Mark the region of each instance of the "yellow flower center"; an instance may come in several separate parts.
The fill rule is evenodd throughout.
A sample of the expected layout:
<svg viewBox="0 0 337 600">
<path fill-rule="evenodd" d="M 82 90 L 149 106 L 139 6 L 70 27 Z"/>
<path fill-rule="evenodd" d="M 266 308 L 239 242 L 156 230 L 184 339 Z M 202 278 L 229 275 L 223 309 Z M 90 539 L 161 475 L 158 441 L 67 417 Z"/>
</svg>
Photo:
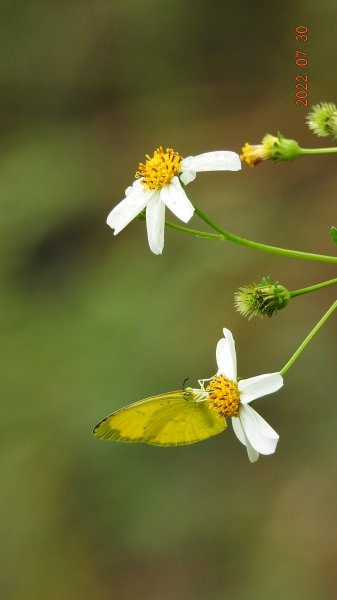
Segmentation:
<svg viewBox="0 0 337 600">
<path fill-rule="evenodd" d="M 253 167 L 263 160 L 262 155 L 263 148 L 262 144 L 258 145 L 253 145 L 253 146 L 246 142 L 242 149 L 242 153 L 240 156 L 241 161 L 245 161 L 251 167 Z"/>
<path fill-rule="evenodd" d="M 240 397 L 237 383 L 221 375 L 219 375 L 214 377 L 206 388 L 209 393 L 209 401 L 210 407 L 221 417 L 238 417 L 239 413 Z"/>
<path fill-rule="evenodd" d="M 144 179 L 142 182 L 145 188 L 150 189 L 160 189 L 171 181 L 171 179 L 179 173 L 181 166 L 182 156 L 178 153 L 169 148 L 163 149 L 161 146 L 154 151 L 153 158 L 146 154 L 146 163 L 139 163 L 139 171 L 136 172 L 135 177 Z"/>
<path fill-rule="evenodd" d="M 256 165 L 261 161 L 273 158 L 273 152 L 274 146 L 277 141 L 276 137 L 270 134 L 266 134 L 263 139 L 261 144 L 255 145 L 250 145 L 247 141 L 242 148 L 242 153 L 240 156 L 241 161 L 245 160 L 248 165 L 252 167 Z"/>
</svg>

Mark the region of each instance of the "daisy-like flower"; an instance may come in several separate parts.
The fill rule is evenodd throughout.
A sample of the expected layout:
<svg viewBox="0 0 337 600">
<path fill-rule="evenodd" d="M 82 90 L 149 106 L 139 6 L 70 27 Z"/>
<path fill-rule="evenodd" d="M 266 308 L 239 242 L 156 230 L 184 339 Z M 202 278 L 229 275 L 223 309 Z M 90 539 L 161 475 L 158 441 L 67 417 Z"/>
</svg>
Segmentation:
<svg viewBox="0 0 337 600">
<path fill-rule="evenodd" d="M 152 252 L 156 254 L 161 254 L 164 246 L 165 207 L 169 208 L 179 219 L 186 223 L 193 217 L 194 207 L 188 198 L 183 188 L 182 183 L 186 185 L 195 179 L 197 172 L 206 171 L 220 171 L 225 170 L 234 171 L 242 169 L 238 154 L 230 151 L 217 151 L 184 158 L 172 149 L 159 147 L 151 157 L 147 154 L 145 163 L 140 163 L 134 183 L 126 189 L 124 199 L 108 214 L 107 223 L 114 231 L 115 236 L 146 208 L 146 220 L 149 245 Z"/>
<path fill-rule="evenodd" d="M 279 436 L 263 418 L 250 406 L 251 402 L 258 398 L 275 392 L 283 386 L 283 379 L 280 373 L 269 373 L 246 379 L 237 379 L 237 363 L 234 339 L 230 331 L 224 327 L 224 338 L 219 340 L 216 350 L 216 356 L 218 371 L 214 377 L 208 380 L 199 380 L 200 388 L 208 393 L 208 401 L 210 408 L 217 412 L 219 418 L 226 418 L 231 417 L 234 431 L 240 442 L 246 446 L 249 459 L 252 463 L 258 460 L 259 453 L 267 455 L 275 452 Z M 209 382 L 205 388 L 205 382 Z"/>
</svg>

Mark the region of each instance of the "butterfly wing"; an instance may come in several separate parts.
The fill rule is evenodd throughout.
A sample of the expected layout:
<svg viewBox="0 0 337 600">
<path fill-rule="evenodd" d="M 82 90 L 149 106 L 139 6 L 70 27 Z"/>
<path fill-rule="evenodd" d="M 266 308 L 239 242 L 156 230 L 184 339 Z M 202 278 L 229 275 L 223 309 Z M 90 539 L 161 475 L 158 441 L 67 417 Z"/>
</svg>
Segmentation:
<svg viewBox="0 0 337 600">
<path fill-rule="evenodd" d="M 214 411 L 210 409 L 207 401 L 196 402 L 183 400 L 174 405 L 169 406 L 158 411 L 151 417 L 146 425 L 144 433 L 146 438 L 147 443 L 160 446 L 173 446 L 191 444 L 208 438 L 218 434 L 225 430 L 227 425 L 225 419 L 218 417 Z"/>
<path fill-rule="evenodd" d="M 227 426 L 225 419 L 221 419 L 209 406 L 207 400 L 197 401 L 198 393 L 194 393 L 190 388 L 185 389 L 149 398 L 120 409 L 100 422 L 94 429 L 94 435 L 100 438 L 118 441 L 131 442 L 144 442 L 150 444 L 162 446 L 173 446 L 194 443 L 221 433 Z"/>
<path fill-rule="evenodd" d="M 108 416 L 95 426 L 93 432 L 95 436 L 100 438 L 118 441 L 131 442 L 140 442 L 144 441 L 144 430 L 147 423 L 156 411 L 166 407 L 175 402 L 175 400 L 179 392 L 172 392 L 170 393 L 151 397 L 137 402 L 120 409 Z"/>
</svg>

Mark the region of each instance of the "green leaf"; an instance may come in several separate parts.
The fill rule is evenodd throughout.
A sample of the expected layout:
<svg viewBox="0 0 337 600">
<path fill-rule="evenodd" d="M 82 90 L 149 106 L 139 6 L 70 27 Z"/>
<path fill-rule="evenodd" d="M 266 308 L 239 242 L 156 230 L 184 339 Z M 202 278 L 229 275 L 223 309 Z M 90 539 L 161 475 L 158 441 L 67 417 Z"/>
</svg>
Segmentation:
<svg viewBox="0 0 337 600">
<path fill-rule="evenodd" d="M 337 228 L 334 226 L 332 226 L 330 230 L 330 233 L 332 240 L 337 247 Z"/>
</svg>

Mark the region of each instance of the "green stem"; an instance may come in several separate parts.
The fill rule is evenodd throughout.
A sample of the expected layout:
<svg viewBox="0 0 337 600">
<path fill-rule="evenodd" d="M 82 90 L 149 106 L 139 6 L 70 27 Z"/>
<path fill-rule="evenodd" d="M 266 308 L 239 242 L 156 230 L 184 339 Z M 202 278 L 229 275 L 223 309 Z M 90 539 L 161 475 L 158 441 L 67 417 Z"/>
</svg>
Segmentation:
<svg viewBox="0 0 337 600">
<path fill-rule="evenodd" d="M 309 343 L 328 319 L 337 307 L 337 299 L 324 315 L 305 339 L 290 359 L 284 366 L 279 373 L 283 376 L 294 363 Z"/>
<path fill-rule="evenodd" d="M 211 239 L 215 239 L 221 241 L 225 241 L 226 239 L 224 235 L 218 234 L 214 234 L 206 232 L 179 225 L 169 221 L 165 221 L 165 225 L 173 229 L 184 232 L 185 233 L 191 234 L 195 236 L 200 238 Z"/>
<path fill-rule="evenodd" d="M 234 235 L 220 227 L 198 208 L 195 205 L 195 211 L 197 215 L 213 229 L 222 235 L 227 240 L 238 244 L 244 246 L 252 248 L 273 254 L 281 255 L 299 259 L 331 263 L 337 263 L 337 257 L 305 252 L 292 250 L 268 245 L 256 242 Z"/>
<path fill-rule="evenodd" d="M 337 147 L 330 147 L 326 148 L 308 149 L 300 148 L 300 155 L 317 155 L 322 154 L 337 153 Z"/>
<path fill-rule="evenodd" d="M 304 288 L 300 289 L 290 292 L 290 296 L 291 298 L 315 291 L 331 285 L 337 284 L 337 278 L 333 278 L 335 279 L 328 280 L 321 283 Z"/>
</svg>

